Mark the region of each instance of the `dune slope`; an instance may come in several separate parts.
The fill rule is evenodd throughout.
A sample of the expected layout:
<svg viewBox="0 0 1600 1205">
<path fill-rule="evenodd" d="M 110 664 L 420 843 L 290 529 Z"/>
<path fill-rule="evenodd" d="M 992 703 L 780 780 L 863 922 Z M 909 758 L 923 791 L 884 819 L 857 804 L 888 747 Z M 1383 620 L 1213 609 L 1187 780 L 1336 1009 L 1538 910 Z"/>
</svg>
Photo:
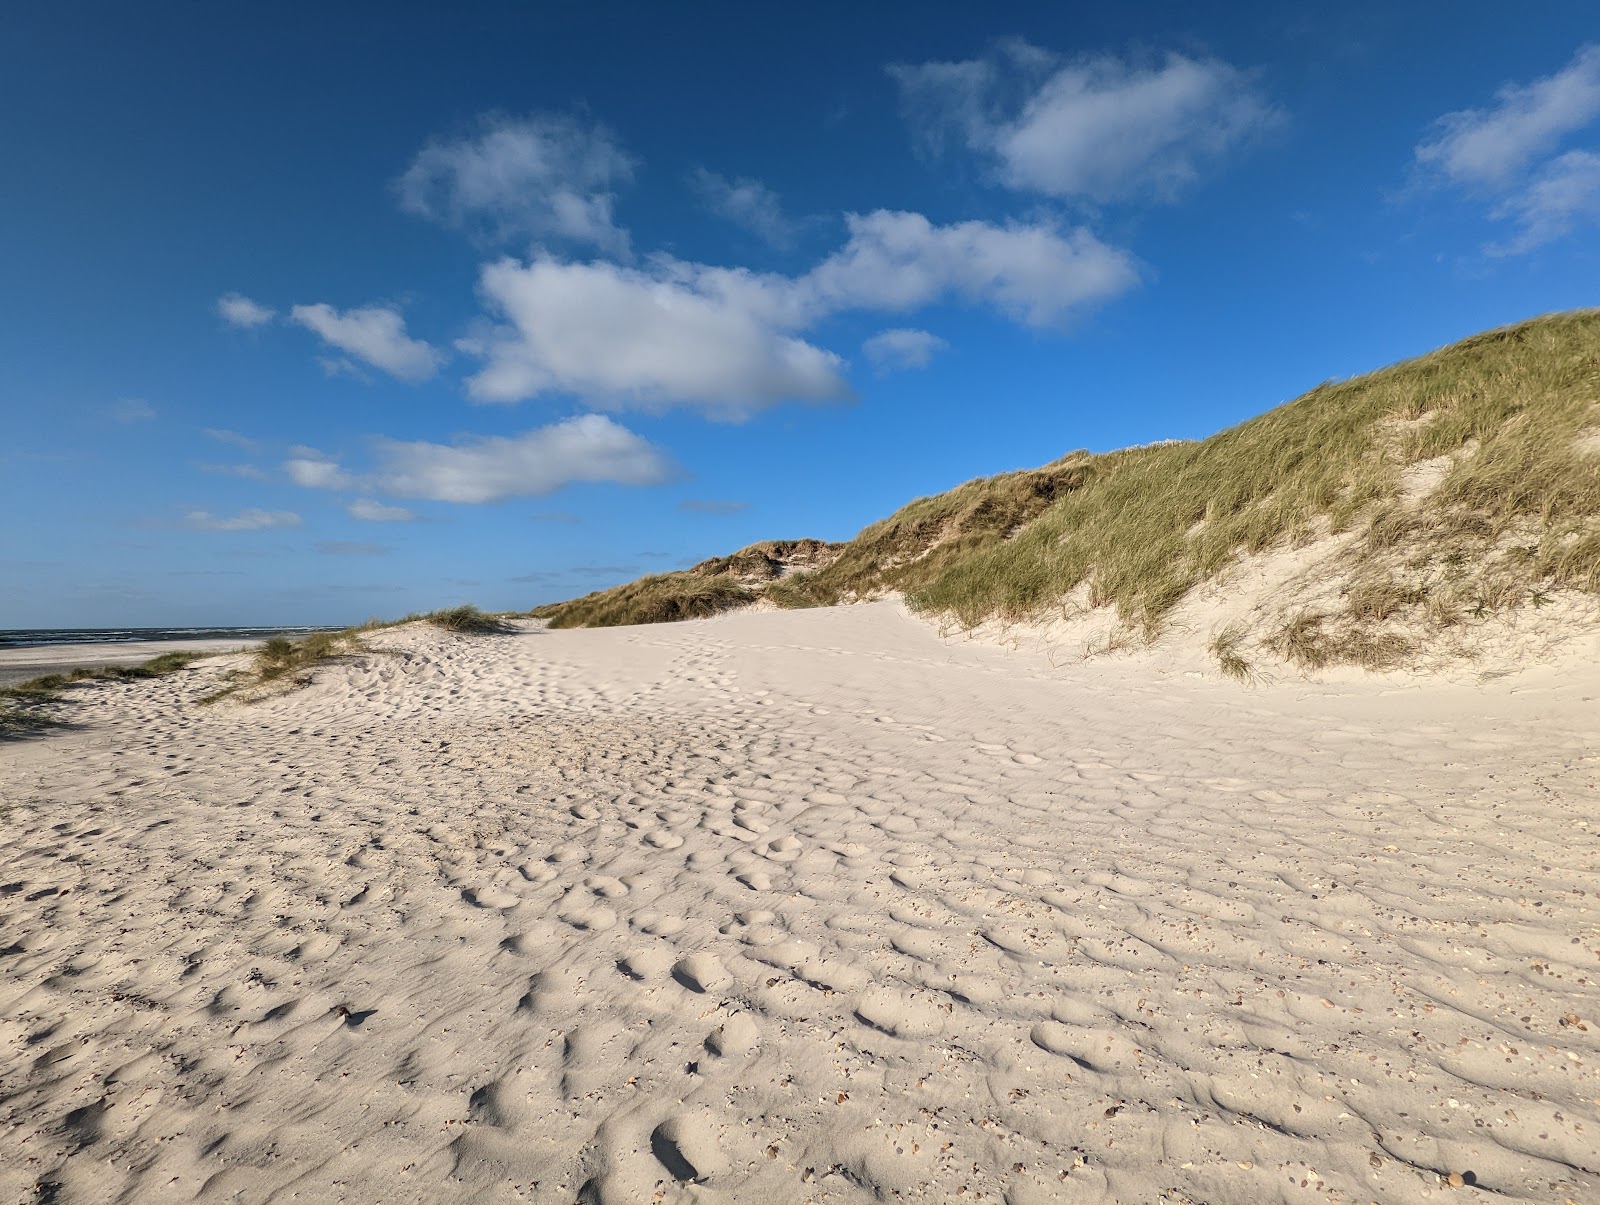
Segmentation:
<svg viewBox="0 0 1600 1205">
<path fill-rule="evenodd" d="M 1432 651 L 1458 652 L 1472 645 L 1462 631 L 1525 611 L 1552 622 L 1562 595 L 1600 595 L 1600 310 L 1553 315 L 1482 334 L 1410 361 L 1314 391 L 1203 441 L 1171 441 L 1099 455 L 1077 451 L 1042 468 L 980 479 L 914 503 L 769 582 L 736 577 L 739 554 L 535 610 L 557 626 L 602 626 L 694 617 L 764 599 L 781 606 L 828 605 L 902 592 L 913 609 L 970 627 L 990 621 L 1031 622 L 1104 609 L 1141 640 L 1156 639 L 1195 589 L 1243 572 L 1266 554 L 1305 548 L 1296 573 L 1262 580 L 1236 622 L 1200 640 L 1219 640 L 1216 656 L 1315 669 L 1342 662 L 1380 669 L 1416 663 Z"/>
</svg>

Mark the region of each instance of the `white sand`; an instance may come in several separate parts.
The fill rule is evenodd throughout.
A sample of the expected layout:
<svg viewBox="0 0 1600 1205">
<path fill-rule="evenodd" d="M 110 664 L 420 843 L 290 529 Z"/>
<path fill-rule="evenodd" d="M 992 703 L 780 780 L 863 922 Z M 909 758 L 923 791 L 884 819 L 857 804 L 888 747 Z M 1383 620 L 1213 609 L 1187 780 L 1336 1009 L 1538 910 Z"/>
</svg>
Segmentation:
<svg viewBox="0 0 1600 1205">
<path fill-rule="evenodd" d="M 173 641 L 104 642 L 73 644 L 59 644 L 0 649 L 0 686 L 51 674 L 62 673 L 78 667 L 133 666 L 170 652 L 183 651 L 214 653 L 257 647 L 262 641 L 242 641 L 235 639 L 200 639 L 183 642 Z"/>
<path fill-rule="evenodd" d="M 470 639 L 413 627 L 382 635 L 397 655 L 323 671 L 312 688 L 259 704 L 193 708 L 216 670 L 86 692 L 76 729 L 0 748 L 0 1200 L 475 1202 L 1106 1201 L 1131 1202 L 1600 1201 L 1600 670 L 1571 663 L 1484 685 L 1283 684 L 1256 691 L 1131 660 L 1052 668 L 1045 656 L 948 641 L 888 603 L 834 611 L 750 614 L 679 626 Z"/>
</svg>

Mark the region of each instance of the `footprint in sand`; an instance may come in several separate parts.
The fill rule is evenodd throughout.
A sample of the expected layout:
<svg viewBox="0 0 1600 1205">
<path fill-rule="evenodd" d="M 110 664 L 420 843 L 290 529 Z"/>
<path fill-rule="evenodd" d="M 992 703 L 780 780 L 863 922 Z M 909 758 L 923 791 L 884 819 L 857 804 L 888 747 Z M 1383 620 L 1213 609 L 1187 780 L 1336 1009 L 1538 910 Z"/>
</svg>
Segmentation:
<svg viewBox="0 0 1600 1205">
<path fill-rule="evenodd" d="M 580 899 L 575 900 L 564 906 L 558 913 L 558 919 L 567 924 L 582 931 L 599 932 L 612 928 L 617 922 L 618 915 L 613 909 L 600 905 L 596 905 Z"/>
<path fill-rule="evenodd" d="M 857 1001 L 854 1014 L 866 1024 L 880 1031 L 897 1037 L 922 1038 L 933 1036 L 943 1029 L 948 1015 L 943 1008 L 927 997 L 889 988 L 877 988 L 864 993 Z"/>
<path fill-rule="evenodd" d="M 657 1127 L 651 1135 L 651 1152 L 674 1180 L 685 1182 L 699 1182 L 711 1179 L 728 1169 L 728 1159 L 718 1143 L 718 1128 L 709 1116 L 691 1114 L 670 1119 Z"/>
<path fill-rule="evenodd" d="M 725 1058 L 751 1055 L 760 1047 L 761 1031 L 755 1020 L 748 1013 L 738 1013 L 705 1038 L 705 1048 L 714 1056 Z"/>
<path fill-rule="evenodd" d="M 712 954 L 703 952 L 686 956 L 674 965 L 672 975 L 679 983 L 693 991 L 701 993 L 717 991 L 732 982 L 732 977 L 717 957 Z"/>
<path fill-rule="evenodd" d="M 673 962 L 673 954 L 667 947 L 647 947 L 631 951 L 616 963 L 619 972 L 636 981 L 649 982 L 665 977 L 670 970 Z"/>
<path fill-rule="evenodd" d="M 626 895 L 630 890 L 627 884 L 614 877 L 602 875 L 594 875 L 584 880 L 583 886 L 597 896 L 605 898 L 616 898 Z"/>
<path fill-rule="evenodd" d="M 462 889 L 461 894 L 464 901 L 470 905 L 481 909 L 502 910 L 514 907 L 521 902 L 521 898 L 511 893 L 490 887 Z"/>
<path fill-rule="evenodd" d="M 644 843 L 658 849 L 665 850 L 676 849 L 684 844 L 684 838 L 678 834 L 663 830 L 648 830 L 641 835 Z"/>
<path fill-rule="evenodd" d="M 791 862 L 798 858 L 803 850 L 802 842 L 792 835 L 785 835 L 776 839 L 758 844 L 755 848 L 757 852 L 776 862 Z"/>
</svg>

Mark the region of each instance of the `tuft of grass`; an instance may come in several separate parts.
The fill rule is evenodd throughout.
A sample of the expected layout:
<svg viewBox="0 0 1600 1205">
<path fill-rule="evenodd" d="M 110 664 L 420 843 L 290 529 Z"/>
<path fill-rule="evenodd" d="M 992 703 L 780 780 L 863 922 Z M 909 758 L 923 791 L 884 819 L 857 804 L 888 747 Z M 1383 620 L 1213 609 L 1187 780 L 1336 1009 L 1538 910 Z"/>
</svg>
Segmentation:
<svg viewBox="0 0 1600 1205">
<path fill-rule="evenodd" d="M 1242 624 L 1235 623 L 1227 626 L 1213 636 L 1208 647 L 1218 661 L 1219 667 L 1224 674 L 1244 683 L 1252 682 L 1256 675 L 1249 661 L 1238 651 L 1248 632 Z"/>
<path fill-rule="evenodd" d="M 421 619 L 449 631 L 471 635 L 503 634 L 513 630 L 504 617 L 484 612 L 475 606 L 469 604 L 422 614 Z"/>
</svg>

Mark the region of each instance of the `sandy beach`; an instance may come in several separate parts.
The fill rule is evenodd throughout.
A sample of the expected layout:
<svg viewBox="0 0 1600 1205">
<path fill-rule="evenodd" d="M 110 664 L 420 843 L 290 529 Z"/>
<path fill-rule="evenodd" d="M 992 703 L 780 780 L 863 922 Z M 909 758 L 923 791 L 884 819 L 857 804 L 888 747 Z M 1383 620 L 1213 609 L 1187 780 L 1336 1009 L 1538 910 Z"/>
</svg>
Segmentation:
<svg viewBox="0 0 1600 1205">
<path fill-rule="evenodd" d="M 57 731 L 0 746 L 0 1201 L 687 1202 L 1347 1202 L 1600 1201 L 1600 671 L 1588 657 L 1481 684 L 1376 677 L 1244 687 L 1202 669 L 1125 656 L 1062 667 L 1045 654 L 952 638 L 885 602 L 851 608 L 740 614 L 679 625 L 467 638 L 416 625 L 375 635 L 380 655 L 322 669 L 311 687 L 260 703 L 199 706 L 225 661 L 155 681 L 87 686 Z"/>
<path fill-rule="evenodd" d="M 39 677 L 69 672 L 76 668 L 137 665 L 167 653 L 182 651 L 220 653 L 255 647 L 260 642 L 229 639 L 199 639 L 184 641 L 133 641 L 43 645 L 0 650 L 0 687 Z"/>
</svg>

